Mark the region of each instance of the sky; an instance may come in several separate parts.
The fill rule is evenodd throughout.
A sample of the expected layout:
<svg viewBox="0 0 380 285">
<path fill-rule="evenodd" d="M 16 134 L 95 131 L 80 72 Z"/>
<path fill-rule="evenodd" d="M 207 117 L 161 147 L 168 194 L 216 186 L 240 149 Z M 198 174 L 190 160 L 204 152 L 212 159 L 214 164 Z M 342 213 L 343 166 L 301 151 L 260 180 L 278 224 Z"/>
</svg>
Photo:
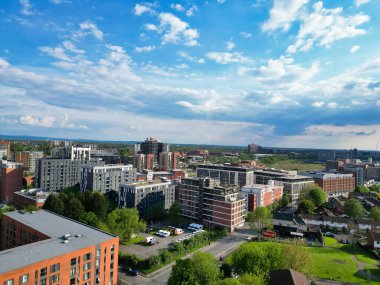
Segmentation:
<svg viewBox="0 0 380 285">
<path fill-rule="evenodd" d="M 9 0 L 0 2 L 0 135 L 22 135 L 107 140 L 143 140 L 151 135 L 164 142 L 225 145 L 246 145 L 253 142 L 265 146 L 315 148 L 353 148 L 375 150 L 380 136 L 380 0 L 343 0 L 339 1 L 285 0 L 133 1 L 71 0 Z"/>
</svg>

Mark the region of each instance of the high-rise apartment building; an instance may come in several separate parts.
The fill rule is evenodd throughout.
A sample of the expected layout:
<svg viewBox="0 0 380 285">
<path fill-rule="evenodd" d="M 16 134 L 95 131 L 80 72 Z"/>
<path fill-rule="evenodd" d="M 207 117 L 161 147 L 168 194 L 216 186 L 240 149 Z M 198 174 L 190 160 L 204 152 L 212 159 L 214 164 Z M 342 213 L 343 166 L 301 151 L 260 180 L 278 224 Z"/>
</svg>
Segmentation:
<svg viewBox="0 0 380 285">
<path fill-rule="evenodd" d="M 146 170 L 146 156 L 143 154 L 134 154 L 133 157 L 133 165 L 137 170 L 138 172 L 142 172 L 145 168 Z"/>
<path fill-rule="evenodd" d="M 262 151 L 262 147 L 256 144 L 252 143 L 253 144 L 249 144 L 248 147 L 248 153 L 254 154 L 256 153 L 260 153 Z"/>
<path fill-rule="evenodd" d="M 0 140 L 0 160 L 10 160 L 11 156 L 10 147 L 10 142 L 8 141 Z"/>
<path fill-rule="evenodd" d="M 208 178 L 184 178 L 180 183 L 178 192 L 180 208 L 180 214 L 186 218 L 201 223 L 205 226 L 210 228 L 219 227 L 227 228 L 231 232 L 244 224 L 245 200 L 240 192 L 240 188 L 238 185 L 232 186 L 220 186 L 218 181 Z"/>
<path fill-rule="evenodd" d="M 36 188 L 40 188 L 45 191 L 58 191 L 75 185 L 80 183 L 81 179 L 81 167 L 88 165 L 92 166 L 101 164 L 101 162 L 95 161 L 83 161 L 79 160 L 63 159 L 44 158 L 37 160 L 36 165 L 35 180 Z"/>
<path fill-rule="evenodd" d="M 136 182 L 137 170 L 131 165 L 105 165 L 101 166 L 83 166 L 81 169 L 81 190 L 84 191 L 88 190 L 91 191 L 99 191 L 103 193 L 106 193 L 110 191 L 118 191 L 120 184 L 125 184 L 132 183 Z"/>
<path fill-rule="evenodd" d="M 41 151 L 22 151 L 18 152 L 15 152 L 15 158 L 16 162 L 18 162 L 23 163 L 24 167 L 24 169 L 31 173 L 35 173 L 36 160 L 43 158 L 43 152 Z"/>
<path fill-rule="evenodd" d="M 173 169 L 177 169 L 179 161 L 180 154 L 177 152 L 161 152 L 159 155 L 159 166 L 160 170 L 167 171 L 169 171 Z"/>
<path fill-rule="evenodd" d="M 0 166 L 0 201 L 4 203 L 9 203 L 13 202 L 13 193 L 21 190 L 23 181 L 23 163 L 18 163 L 2 160 Z"/>
<path fill-rule="evenodd" d="M 91 157 L 91 149 L 92 148 L 83 146 L 75 145 L 70 145 L 72 146 L 61 147 L 52 149 L 52 158 L 63 159 L 67 159 L 83 161 L 89 161 Z"/>
<path fill-rule="evenodd" d="M 213 164 L 202 164 L 198 166 L 196 171 L 197 173 L 197 177 L 201 177 L 204 178 L 208 177 L 220 181 L 221 186 L 234 185 L 238 185 L 241 187 L 245 185 L 249 185 L 253 184 L 254 176 L 254 172 L 253 168 L 247 168 L 236 166 L 223 165 Z"/>
<path fill-rule="evenodd" d="M 336 151 L 332 150 L 320 150 L 322 151 L 318 151 L 318 161 L 321 162 L 325 162 L 329 160 L 336 160 L 337 156 L 336 155 Z"/>
<path fill-rule="evenodd" d="M 16 211 L 4 213 L 2 224 L 2 250 L 0 254 L 0 283 L 6 285 L 36 284 L 41 285 L 53 284 L 72 285 L 116 285 L 118 272 L 118 256 L 119 238 L 96 229 L 44 210 L 26 213 Z"/>
<path fill-rule="evenodd" d="M 175 200 L 175 184 L 169 181 L 153 181 L 151 182 L 141 182 L 129 184 L 121 184 L 120 187 L 118 199 L 118 204 L 119 208 L 127 207 L 128 208 L 137 208 L 140 215 L 145 215 L 149 208 L 158 203 L 161 203 L 164 209 L 167 210 L 171 207 Z"/>
</svg>

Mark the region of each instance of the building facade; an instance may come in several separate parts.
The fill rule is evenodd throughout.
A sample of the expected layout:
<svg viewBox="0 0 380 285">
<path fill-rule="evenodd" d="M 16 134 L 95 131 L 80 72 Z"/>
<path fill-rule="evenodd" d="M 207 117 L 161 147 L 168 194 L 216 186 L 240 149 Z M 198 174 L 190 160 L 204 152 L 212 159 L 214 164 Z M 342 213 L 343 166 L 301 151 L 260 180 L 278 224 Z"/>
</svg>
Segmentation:
<svg viewBox="0 0 380 285">
<path fill-rule="evenodd" d="M 10 147 L 10 142 L 8 141 L 0 140 L 0 160 L 10 160 L 11 156 Z"/>
<path fill-rule="evenodd" d="M 88 147 L 76 145 L 70 145 L 72 146 L 61 147 L 52 149 L 52 158 L 63 159 L 67 159 L 83 161 L 89 161 L 91 157 L 91 147 Z"/>
<path fill-rule="evenodd" d="M 81 179 L 81 166 L 91 165 L 90 166 L 101 164 L 101 162 L 95 161 L 85 161 L 66 159 L 62 159 L 44 158 L 37 160 L 36 165 L 35 180 L 36 188 L 39 188 L 45 191 L 58 191 L 75 185 L 80 183 Z"/>
<path fill-rule="evenodd" d="M 47 211 L 41 210 L 32 213 L 14 212 L 5 213 L 3 217 L 2 230 L 3 238 L 2 247 L 3 251 L 0 252 L 0 276 L 1 284 L 7 285 L 36 284 L 42 285 L 49 284 L 75 285 L 79 284 L 92 285 L 116 285 L 118 270 L 118 254 L 119 238 L 101 231 Z"/>
<path fill-rule="evenodd" d="M 43 191 L 40 189 L 23 189 L 20 191 L 14 192 L 13 195 L 13 204 L 16 208 L 21 209 L 23 209 L 29 206 L 33 206 L 41 209 L 49 195 L 54 192 L 49 192 Z"/>
<path fill-rule="evenodd" d="M 318 151 L 318 161 L 321 162 L 325 162 L 329 160 L 336 160 L 336 151 L 332 150 L 320 150 L 322 151 Z"/>
<path fill-rule="evenodd" d="M 175 200 L 175 184 L 169 181 L 154 181 L 152 182 L 144 182 L 128 184 L 121 184 L 118 195 L 118 207 L 121 208 L 127 207 L 128 208 L 137 208 L 139 214 L 143 216 L 147 213 L 148 209 L 154 205 L 158 204 L 162 204 L 163 208 L 167 210 L 171 207 Z"/>
<path fill-rule="evenodd" d="M 254 172 L 253 168 L 246 168 L 242 167 L 225 165 L 209 164 L 202 164 L 198 166 L 196 171 L 197 177 L 206 178 L 208 177 L 220 181 L 221 186 L 234 185 L 239 185 L 240 187 L 253 184 L 254 178 Z"/>
<path fill-rule="evenodd" d="M 24 169 L 31 173 L 35 173 L 35 170 L 36 160 L 43 158 L 43 152 L 41 151 L 22 151 L 18 152 L 15 152 L 15 161 L 21 163 L 23 163 L 24 167 Z"/>
<path fill-rule="evenodd" d="M 276 201 L 281 200 L 283 193 L 283 186 L 275 186 L 273 181 L 269 181 L 271 182 L 267 185 L 256 184 L 248 186 L 243 186 L 241 190 L 243 196 L 246 200 L 246 210 L 250 211 L 254 211 L 257 207 L 266 207 L 272 205 Z"/>
<path fill-rule="evenodd" d="M 23 163 L 18 163 L 2 160 L 0 166 L 0 201 L 4 203 L 13 203 L 13 193 L 21 190 L 23 182 Z"/>
<path fill-rule="evenodd" d="M 125 184 L 132 183 L 136 182 L 137 172 L 135 168 L 131 165 L 114 165 L 92 166 L 85 166 L 81 167 L 81 191 L 98 191 L 104 193 L 111 191 L 118 191 L 120 184 Z"/>
<path fill-rule="evenodd" d="M 178 196 L 180 207 L 180 214 L 186 218 L 201 223 L 207 227 L 221 227 L 226 228 L 231 232 L 244 224 L 245 200 L 239 191 L 240 187 L 237 185 L 224 187 L 219 185 L 219 181 L 208 178 L 183 178 L 179 184 Z"/>
</svg>

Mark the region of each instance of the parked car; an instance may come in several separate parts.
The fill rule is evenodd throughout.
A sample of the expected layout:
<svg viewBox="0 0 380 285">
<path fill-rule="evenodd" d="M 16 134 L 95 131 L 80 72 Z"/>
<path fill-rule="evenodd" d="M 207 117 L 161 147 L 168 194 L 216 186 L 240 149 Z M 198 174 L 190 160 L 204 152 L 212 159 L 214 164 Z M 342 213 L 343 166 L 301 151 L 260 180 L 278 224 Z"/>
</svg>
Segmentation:
<svg viewBox="0 0 380 285">
<path fill-rule="evenodd" d="M 133 276 L 137 276 L 139 275 L 137 270 L 130 267 L 127 267 L 126 270 L 129 275 Z"/>
<path fill-rule="evenodd" d="M 328 237 L 335 237 L 335 234 L 334 234 L 330 232 L 326 232 L 325 236 L 326 235 Z"/>
</svg>

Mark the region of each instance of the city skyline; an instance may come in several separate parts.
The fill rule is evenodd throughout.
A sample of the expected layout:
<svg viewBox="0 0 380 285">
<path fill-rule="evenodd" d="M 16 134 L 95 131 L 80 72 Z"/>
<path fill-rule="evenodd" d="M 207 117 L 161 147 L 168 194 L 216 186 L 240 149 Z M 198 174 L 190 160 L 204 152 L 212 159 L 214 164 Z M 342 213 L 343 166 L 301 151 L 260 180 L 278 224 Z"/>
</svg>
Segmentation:
<svg viewBox="0 0 380 285">
<path fill-rule="evenodd" d="M 110 1 L 20 0 L 0 4 L 0 95 L 2 106 L 0 117 L 0 134 L 131 141 L 153 136 L 167 142 L 221 145 L 246 145 L 252 142 L 265 146 L 283 147 L 361 149 L 374 150 L 380 137 L 380 122 L 377 115 L 380 109 L 380 55 L 376 48 L 380 43 L 380 21 L 379 0 L 315 1 L 307 0 L 271 1 L 267 0 L 247 1 L 218 0 L 210 1 Z"/>
</svg>

